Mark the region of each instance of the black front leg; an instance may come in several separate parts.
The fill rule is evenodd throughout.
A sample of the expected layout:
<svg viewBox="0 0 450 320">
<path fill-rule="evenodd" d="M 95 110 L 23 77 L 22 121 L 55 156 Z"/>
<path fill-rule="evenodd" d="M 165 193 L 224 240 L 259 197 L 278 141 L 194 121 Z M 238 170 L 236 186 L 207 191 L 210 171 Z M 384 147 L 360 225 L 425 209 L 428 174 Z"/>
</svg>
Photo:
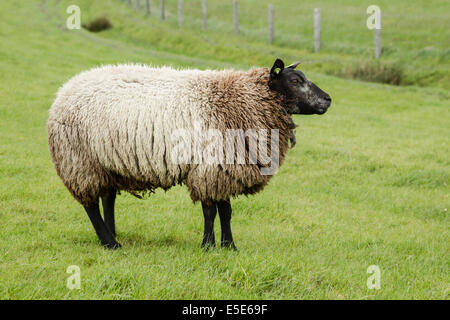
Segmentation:
<svg viewBox="0 0 450 320">
<path fill-rule="evenodd" d="M 115 189 L 111 189 L 106 195 L 101 198 L 102 200 L 103 209 L 104 221 L 106 225 L 114 237 L 116 236 L 115 222 L 114 211 L 116 195 L 117 191 Z"/>
<path fill-rule="evenodd" d="M 202 243 L 202 247 L 206 248 L 207 251 L 210 247 L 216 246 L 215 245 L 214 224 L 214 220 L 216 216 L 217 212 L 217 208 L 215 203 L 211 204 L 213 205 L 208 205 L 203 202 L 202 201 L 202 206 L 204 218 L 204 234 Z"/>
<path fill-rule="evenodd" d="M 222 247 L 227 247 L 232 249 L 236 251 L 237 249 L 234 243 L 231 230 L 231 226 L 230 224 L 232 211 L 231 204 L 229 199 L 226 200 L 218 201 L 217 205 L 219 213 L 221 225 L 221 243 Z"/>
<path fill-rule="evenodd" d="M 102 245 L 110 249 L 115 249 L 121 247 L 121 246 L 116 240 L 109 229 L 106 225 L 101 217 L 99 206 L 98 202 L 88 207 L 86 206 L 84 207 L 90 219 L 100 241 Z"/>
</svg>

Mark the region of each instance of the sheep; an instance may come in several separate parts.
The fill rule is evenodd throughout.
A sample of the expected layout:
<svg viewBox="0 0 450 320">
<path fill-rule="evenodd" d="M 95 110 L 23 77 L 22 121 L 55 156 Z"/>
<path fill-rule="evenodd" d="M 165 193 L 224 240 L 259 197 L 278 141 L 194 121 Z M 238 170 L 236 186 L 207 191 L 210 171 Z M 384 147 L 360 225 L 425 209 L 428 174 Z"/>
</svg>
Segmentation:
<svg viewBox="0 0 450 320">
<path fill-rule="evenodd" d="M 309 81 L 302 72 L 295 70 L 298 63 L 285 67 L 282 60 L 277 59 L 271 68 L 253 68 L 247 71 L 223 70 L 178 70 L 168 67 L 159 68 L 139 65 L 102 66 L 80 73 L 60 88 L 50 109 L 47 124 L 49 150 L 57 173 L 74 198 L 84 207 L 102 245 L 111 249 L 122 247 L 117 241 L 114 217 L 114 207 L 116 196 L 122 190 L 138 196 L 140 192 L 152 192 L 159 187 L 166 190 L 177 184 L 185 184 L 194 202 L 201 201 L 204 218 L 204 230 L 202 247 L 208 248 L 215 245 L 213 225 L 218 210 L 222 229 L 221 245 L 236 250 L 231 231 L 230 222 L 232 212 L 230 198 L 243 194 L 248 195 L 261 191 L 267 184 L 274 172 L 264 174 L 262 170 L 270 168 L 268 162 L 256 159 L 249 148 L 257 130 L 271 131 L 257 148 L 259 153 L 267 146 L 280 165 L 284 160 L 287 150 L 295 144 L 294 125 L 291 114 L 324 114 L 332 102 L 330 96 Z M 179 142 L 192 134 L 195 127 L 201 132 L 212 130 L 224 135 L 230 130 L 250 132 L 244 136 L 244 163 L 217 162 L 217 157 L 211 162 L 191 161 L 196 154 L 188 154 L 184 162 L 173 157 L 174 150 L 182 152 L 200 148 L 205 145 L 196 141 Z M 236 155 L 238 150 L 238 139 L 229 144 L 212 144 L 218 147 L 214 152 Z M 104 219 L 100 215 L 99 198 L 102 202 Z M 180 130 L 187 134 L 175 135 Z"/>
</svg>

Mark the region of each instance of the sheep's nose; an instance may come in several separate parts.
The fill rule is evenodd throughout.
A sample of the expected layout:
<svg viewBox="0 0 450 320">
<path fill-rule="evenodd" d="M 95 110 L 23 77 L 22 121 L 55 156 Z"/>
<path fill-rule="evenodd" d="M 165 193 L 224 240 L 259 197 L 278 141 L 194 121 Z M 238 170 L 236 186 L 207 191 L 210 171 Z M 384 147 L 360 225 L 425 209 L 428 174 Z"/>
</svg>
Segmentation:
<svg viewBox="0 0 450 320">
<path fill-rule="evenodd" d="M 332 102 L 331 96 L 329 96 L 328 93 L 324 99 L 325 100 L 327 104 L 327 109 L 331 104 L 331 100 Z"/>
</svg>

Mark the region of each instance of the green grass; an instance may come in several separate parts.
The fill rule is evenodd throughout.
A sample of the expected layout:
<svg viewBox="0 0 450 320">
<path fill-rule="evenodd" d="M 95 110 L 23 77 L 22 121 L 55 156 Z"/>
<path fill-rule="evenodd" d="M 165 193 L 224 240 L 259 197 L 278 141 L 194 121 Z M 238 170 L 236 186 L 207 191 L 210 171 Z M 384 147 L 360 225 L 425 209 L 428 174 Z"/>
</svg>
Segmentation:
<svg viewBox="0 0 450 320">
<path fill-rule="evenodd" d="M 280 35 L 274 47 L 264 43 L 263 22 L 257 21 L 259 7 L 243 24 L 243 34 L 237 37 L 217 32 L 230 28 L 225 17 L 210 19 L 211 30 L 205 35 L 193 32 L 201 20 L 184 20 L 194 22 L 192 29 L 178 30 L 173 16 L 165 22 L 145 20 L 119 1 L 60 1 L 5 1 L 0 10 L 0 190 L 0 298 L 7 299 L 142 299 L 260 299 L 395 299 L 399 298 L 449 299 L 449 240 L 450 121 L 449 94 L 441 80 L 426 88 L 416 86 L 400 87 L 341 79 L 318 72 L 326 70 L 315 66 L 319 59 L 341 61 L 359 59 L 371 44 L 363 45 L 366 30 L 357 31 L 354 37 L 347 36 L 341 52 L 329 43 L 330 51 L 316 56 L 307 50 L 294 49 L 292 34 Z M 263 192 L 251 197 L 240 197 L 234 200 L 232 226 L 239 253 L 216 249 L 206 253 L 200 249 L 203 219 L 200 206 L 192 204 L 184 187 L 176 187 L 167 192 L 159 191 L 142 201 L 124 193 L 117 202 L 118 239 L 124 248 L 112 252 L 101 248 L 87 216 L 60 182 L 50 160 L 45 125 L 49 108 L 59 86 L 76 73 L 99 64 L 134 62 L 205 68 L 246 67 L 268 64 L 278 55 L 291 61 L 301 52 L 311 61 L 303 67 L 308 76 L 333 96 L 333 106 L 325 116 L 297 116 L 297 146 L 289 152 L 284 165 Z M 443 1 L 423 1 L 426 11 L 410 6 L 402 11 L 406 18 L 394 26 L 399 48 L 391 57 L 406 63 L 422 47 L 433 45 L 439 53 L 447 50 L 448 29 L 441 29 L 435 18 L 446 14 Z M 97 34 L 62 29 L 68 3 L 80 3 L 84 21 L 106 14 L 112 21 L 114 29 Z M 366 288 L 367 267 L 377 264 L 381 270 L 381 290 L 370 290 Z M 66 289 L 68 265 L 78 265 L 81 269 L 81 290 Z M 341 8 L 341 12 L 355 13 L 355 2 L 319 1 L 323 7 Z M 412 18 L 428 23 L 411 36 L 407 27 Z M 292 13 L 310 12 L 313 5 L 303 4 L 292 8 Z M 423 61 L 437 69 L 448 70 L 448 61 L 435 65 L 426 56 Z M 352 19 L 346 17 L 342 23 L 342 32 L 352 31 Z M 289 30 L 294 24 L 292 18 L 284 20 L 279 30 Z M 395 2 L 392 11 L 403 6 Z M 389 26 L 389 14 L 384 21 Z"/>
</svg>

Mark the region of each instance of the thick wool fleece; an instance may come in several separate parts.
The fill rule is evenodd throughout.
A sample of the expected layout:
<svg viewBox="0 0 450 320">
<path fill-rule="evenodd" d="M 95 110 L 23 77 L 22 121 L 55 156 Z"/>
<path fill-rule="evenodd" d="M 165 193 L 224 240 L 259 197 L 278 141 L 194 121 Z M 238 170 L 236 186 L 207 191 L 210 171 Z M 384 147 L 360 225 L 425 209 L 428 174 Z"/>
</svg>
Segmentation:
<svg viewBox="0 0 450 320">
<path fill-rule="evenodd" d="M 281 165 L 287 150 L 293 122 L 281 106 L 279 96 L 268 88 L 269 70 L 264 68 L 247 71 L 218 71 L 180 70 L 133 65 L 120 65 L 96 68 L 82 73 L 68 81 L 59 91 L 51 108 L 47 126 L 50 153 L 58 174 L 69 191 L 81 204 L 88 206 L 93 204 L 110 189 L 124 190 L 132 193 L 140 191 L 153 190 L 159 187 L 166 189 L 183 182 L 188 187 L 192 200 L 210 203 L 241 194 L 252 194 L 263 189 L 271 177 L 260 173 L 261 164 L 212 164 L 204 163 L 176 164 L 171 159 L 171 154 L 177 143 L 172 136 L 174 131 L 180 129 L 193 131 L 196 123 L 200 123 L 203 130 L 219 129 L 225 138 L 227 129 L 279 129 L 279 160 Z M 245 155 L 248 161 L 248 149 Z"/>
</svg>

